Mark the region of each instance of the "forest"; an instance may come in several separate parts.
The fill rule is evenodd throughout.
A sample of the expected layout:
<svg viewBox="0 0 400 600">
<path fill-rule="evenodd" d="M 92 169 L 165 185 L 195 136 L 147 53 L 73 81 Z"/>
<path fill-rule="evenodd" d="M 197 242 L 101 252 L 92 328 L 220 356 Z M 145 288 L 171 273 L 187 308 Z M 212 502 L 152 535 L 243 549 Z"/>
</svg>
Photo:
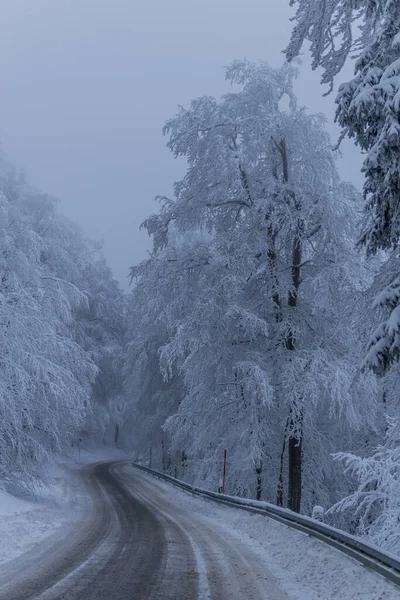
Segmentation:
<svg viewBox="0 0 400 600">
<path fill-rule="evenodd" d="M 227 456 L 226 494 L 264 500 L 310 516 L 315 505 L 325 508 L 325 521 L 400 554 L 400 402 L 398 398 L 400 345 L 400 6 L 394 0 L 290 0 L 296 10 L 291 39 L 279 69 L 264 61 L 233 60 L 224 73 L 232 91 L 219 98 L 203 95 L 180 108 L 164 127 L 168 150 L 187 167 L 172 196 L 159 196 L 159 210 L 142 223 L 153 243 L 149 258 L 131 267 L 130 293 L 123 294 L 105 261 L 100 245 L 88 239 L 78 226 L 61 215 L 56 200 L 30 186 L 4 158 L 0 162 L 1 250 L 0 274 L 1 354 L 0 401 L 1 405 L 0 466 L 3 482 L 17 481 L 28 486 L 42 476 L 44 464 L 79 444 L 120 446 L 147 465 L 204 488 L 218 491 L 225 452 Z M 321 94 L 339 90 L 329 97 L 342 133 L 339 140 L 329 138 L 323 114 L 313 114 L 298 103 L 294 90 L 300 52 L 311 53 L 313 68 L 321 71 Z M 350 138 L 362 154 L 363 191 L 341 179 L 336 165 L 343 139 Z M 342 81 L 343 67 L 355 56 L 352 80 Z"/>
</svg>

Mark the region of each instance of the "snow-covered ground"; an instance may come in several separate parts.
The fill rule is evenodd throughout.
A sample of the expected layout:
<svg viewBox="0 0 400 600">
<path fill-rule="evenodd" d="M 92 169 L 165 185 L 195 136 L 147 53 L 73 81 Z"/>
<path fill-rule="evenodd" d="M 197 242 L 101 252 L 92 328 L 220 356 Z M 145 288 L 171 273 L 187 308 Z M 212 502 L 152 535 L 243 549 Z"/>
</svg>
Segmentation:
<svg viewBox="0 0 400 600">
<path fill-rule="evenodd" d="M 126 454 L 120 451 L 107 449 L 94 451 L 84 451 L 74 456 L 60 458 L 60 464 L 56 467 L 52 467 L 48 474 L 47 485 L 38 489 L 35 495 L 25 499 L 16 497 L 0 489 L 0 566 L 38 545 L 46 538 L 56 533 L 59 528 L 67 528 L 78 520 L 87 506 L 90 500 L 79 479 L 74 472 L 79 466 L 105 460 L 123 460 L 127 458 Z"/>
<path fill-rule="evenodd" d="M 215 531 L 226 531 L 227 535 L 237 537 L 238 543 L 247 545 L 250 550 L 262 559 L 290 600 L 400 600 L 400 589 L 382 577 L 370 571 L 359 563 L 320 541 L 266 517 L 221 505 L 195 497 L 167 483 L 141 473 L 148 481 L 152 480 L 163 491 L 164 502 L 172 502 L 174 506 L 187 509 L 198 518 L 205 520 Z M 124 469 L 134 473 L 135 469 L 129 467 Z"/>
<path fill-rule="evenodd" d="M 17 498 L 3 491 L 0 492 L 0 563 L 6 562 L 31 549 L 56 531 L 55 530 L 71 521 L 78 519 L 81 508 L 81 501 L 80 494 L 84 493 L 80 488 L 76 477 L 65 468 L 52 469 L 51 478 L 52 482 L 49 487 L 39 490 L 35 497 L 25 500 Z"/>
</svg>

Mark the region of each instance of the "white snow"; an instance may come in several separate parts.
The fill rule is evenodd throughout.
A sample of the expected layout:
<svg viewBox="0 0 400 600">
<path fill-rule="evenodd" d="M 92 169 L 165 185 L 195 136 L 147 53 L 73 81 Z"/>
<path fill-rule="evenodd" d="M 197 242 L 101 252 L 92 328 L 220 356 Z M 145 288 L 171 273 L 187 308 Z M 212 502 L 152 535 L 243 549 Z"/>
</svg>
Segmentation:
<svg viewBox="0 0 400 600">
<path fill-rule="evenodd" d="M 76 522 L 80 517 L 89 500 L 73 470 L 83 464 L 89 464 L 106 460 L 122 460 L 127 459 L 127 455 L 119 450 L 102 449 L 78 452 L 73 456 L 59 458 L 60 466 L 52 468 L 48 475 L 47 486 L 38 489 L 35 495 L 28 498 L 18 498 L 0 489 L 0 565 L 13 559 L 41 543 L 44 539 L 53 534 L 60 528 Z"/>
<path fill-rule="evenodd" d="M 388 334 L 393 335 L 399 331 L 400 327 L 400 306 L 397 306 L 397 307 L 393 309 L 388 320 L 387 325 Z"/>
<path fill-rule="evenodd" d="M 52 534 L 58 528 L 79 517 L 80 508 L 82 504 L 80 496 L 82 492 L 77 482 L 77 478 L 65 469 L 57 468 L 50 473 L 51 483 L 48 487 L 40 489 L 36 494 L 28 499 L 17 498 L 4 491 L 0 491 L 0 564 L 4 563 L 15 558 L 26 551 L 30 550 Z"/>
<path fill-rule="evenodd" d="M 32 510 L 32 503 L 26 501 L 22 499 L 16 497 L 8 493 L 3 490 L 0 490 L 0 518 L 7 515 L 12 515 L 17 513 L 21 513 Z"/>
<path fill-rule="evenodd" d="M 140 475 L 153 481 L 162 488 L 167 498 L 173 498 L 173 503 L 190 510 L 197 518 L 209 521 L 213 528 L 223 530 L 237 538 L 265 561 L 281 587 L 290 600 L 400 600 L 400 589 L 382 577 L 368 570 L 359 563 L 316 539 L 261 515 L 253 514 L 241 510 L 219 505 L 193 496 L 167 483 L 142 473 Z M 133 467 L 131 472 L 139 473 Z"/>
<path fill-rule="evenodd" d="M 393 40 L 392 44 L 392 48 L 395 49 L 399 47 L 400 47 L 400 32 L 397 34 L 396 34 Z"/>
<path fill-rule="evenodd" d="M 322 521 L 324 520 L 324 516 L 325 512 L 323 507 L 318 505 L 317 505 L 313 507 L 312 514 L 312 518 L 317 520 Z"/>
</svg>

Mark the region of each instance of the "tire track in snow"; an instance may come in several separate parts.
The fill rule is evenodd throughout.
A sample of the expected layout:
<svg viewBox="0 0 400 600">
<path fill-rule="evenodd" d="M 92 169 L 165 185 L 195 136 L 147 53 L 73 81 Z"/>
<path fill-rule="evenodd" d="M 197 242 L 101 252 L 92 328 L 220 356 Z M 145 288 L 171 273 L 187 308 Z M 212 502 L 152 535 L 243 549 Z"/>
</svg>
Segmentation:
<svg viewBox="0 0 400 600">
<path fill-rule="evenodd" d="M 203 557 L 202 551 L 191 535 L 188 532 L 179 522 L 157 506 L 158 513 L 162 514 L 165 518 L 182 532 L 189 542 L 195 559 L 196 567 L 196 571 L 198 578 L 198 583 L 197 600 L 212 600 L 212 597 L 209 584 L 206 563 Z M 148 498 L 136 490 L 133 490 L 129 485 L 125 484 L 135 496 L 140 497 L 148 505 Z"/>
</svg>

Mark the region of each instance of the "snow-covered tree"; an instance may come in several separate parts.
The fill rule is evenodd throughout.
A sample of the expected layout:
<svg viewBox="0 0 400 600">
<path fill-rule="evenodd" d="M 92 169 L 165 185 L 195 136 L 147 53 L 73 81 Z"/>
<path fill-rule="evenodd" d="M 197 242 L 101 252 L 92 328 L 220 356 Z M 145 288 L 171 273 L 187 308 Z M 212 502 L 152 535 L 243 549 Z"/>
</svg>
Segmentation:
<svg viewBox="0 0 400 600">
<path fill-rule="evenodd" d="M 399 471 L 398 439 L 399 421 L 398 403 L 387 400 L 398 387 L 398 363 L 400 355 L 400 284 L 398 247 L 400 234 L 400 177 L 399 172 L 400 148 L 400 4 L 393 0 L 330 0 L 322 3 L 317 0 L 295 0 L 290 3 L 298 6 L 292 39 L 286 51 L 288 59 L 292 59 L 298 54 L 305 40 L 310 41 L 314 68 L 321 66 L 323 70 L 323 83 L 329 83 L 332 90 L 334 77 L 340 72 L 349 54 L 356 57 L 354 78 L 340 86 L 337 98 L 336 119 L 343 129 L 342 136 L 350 135 L 365 153 L 363 171 L 365 175 L 364 196 L 366 201 L 365 217 L 359 243 L 366 247 L 367 255 L 378 254 L 381 267 L 372 287 L 375 297 L 373 304 L 377 314 L 372 319 L 374 329 L 367 346 L 365 365 L 381 376 L 388 372 L 382 383 L 385 390 L 385 406 L 391 425 L 387 430 L 385 440 L 369 458 L 349 454 L 344 457 L 348 472 L 355 474 L 361 485 L 356 493 L 344 499 L 339 508 L 354 508 L 366 535 L 385 547 L 400 550 L 397 504 Z M 359 28 L 358 37 L 354 38 L 357 24 Z"/>
<path fill-rule="evenodd" d="M 113 289 L 114 284 L 104 266 L 101 276 L 87 241 L 77 227 L 66 220 L 56 210 L 55 201 L 27 185 L 22 178 L 16 177 L 9 166 L 2 160 L 0 180 L 0 208 L 2 217 L 0 227 L 0 318 L 1 340 L 0 365 L 0 399 L 2 416 L 0 430 L 0 465 L 1 479 L 14 478 L 25 481 L 38 474 L 43 463 L 57 451 L 68 447 L 74 443 L 85 420 L 91 412 L 91 399 L 98 380 L 103 377 L 103 365 L 97 354 L 89 352 L 79 335 L 81 315 L 91 314 L 91 304 L 101 301 L 101 286 Z M 88 288 L 88 269 L 99 276 L 96 282 L 97 290 Z M 114 299 L 117 293 L 109 292 Z M 113 310 L 118 311 L 117 301 Z"/>
<path fill-rule="evenodd" d="M 75 309 L 72 316 L 71 331 L 75 341 L 86 351 L 98 368 L 98 372 L 92 391 L 91 403 L 96 415 L 96 422 L 84 424 L 86 432 L 81 432 L 81 437 L 92 436 L 97 429 L 97 440 L 114 435 L 114 431 L 107 434 L 102 432 L 107 422 L 110 429 L 117 427 L 117 423 L 111 424 L 110 417 L 112 413 L 118 419 L 119 408 L 122 404 L 122 354 L 124 339 L 125 308 L 123 295 L 112 275 L 101 253 L 101 245 L 85 238 L 77 225 L 59 214 L 53 201 L 46 196 L 27 186 L 19 188 L 19 200 L 30 215 L 36 231 L 42 238 L 44 245 L 41 255 L 42 265 L 46 273 L 43 277 L 53 289 L 61 293 L 74 287 L 84 295 L 86 302 Z M 99 423 L 100 414 L 103 414 L 103 424 Z"/>
<path fill-rule="evenodd" d="M 227 79 L 241 86 L 241 91 L 225 95 L 220 102 L 208 97 L 199 98 L 167 123 L 168 145 L 175 156 L 184 156 L 189 164 L 184 178 L 175 185 L 175 199 L 162 198 L 162 209 L 144 223 L 154 240 L 154 256 L 136 272 L 143 300 L 156 304 L 157 319 L 150 318 L 153 327 L 162 322 L 166 340 L 159 349 L 161 369 L 165 377 L 183 377 L 184 393 L 177 410 L 164 425 L 174 451 L 185 450 L 190 477 L 204 480 L 212 467 L 217 478 L 217 465 L 226 446 L 231 456 L 231 481 L 237 494 L 245 484 L 249 493 L 258 495 L 263 481 L 268 483 L 269 498 L 282 503 L 285 496 L 291 509 L 300 510 L 303 470 L 310 475 L 318 461 L 322 481 L 327 457 L 319 461 L 313 452 L 323 455 L 322 430 L 318 442 L 318 424 L 328 429 L 364 426 L 374 415 L 374 385 L 371 378 L 357 379 L 357 340 L 352 327 L 352 305 L 361 291 L 362 269 L 352 247 L 354 215 L 359 199 L 353 188 L 339 182 L 329 141 L 320 116 L 310 116 L 296 105 L 292 90 L 293 70 L 286 66 L 276 71 L 264 63 L 235 62 L 227 71 Z M 290 106 L 286 111 L 281 102 L 288 96 Z M 283 482 L 288 474 L 288 493 Z M 150 367 L 144 354 L 144 368 Z"/>
<path fill-rule="evenodd" d="M 350 521 L 353 525 L 354 532 L 372 542 L 394 553 L 400 553 L 400 525 L 399 521 L 400 507 L 400 463 L 399 434 L 398 419 L 389 420 L 386 444 L 377 447 L 370 455 L 362 457 L 348 453 L 340 453 L 336 455 L 336 459 L 345 465 L 345 473 L 350 475 L 358 484 L 357 490 L 346 496 L 330 509 L 330 514 L 339 513 L 350 514 Z"/>
<path fill-rule="evenodd" d="M 351 136 L 366 154 L 362 170 L 365 175 L 364 195 L 366 201 L 365 220 L 360 240 L 370 256 L 380 250 L 394 250 L 397 257 L 397 248 L 400 235 L 400 59 L 400 6 L 397 1 L 353 0 L 292 0 L 298 7 L 292 39 L 286 51 L 287 56 L 290 60 L 298 54 L 305 40 L 310 41 L 314 67 L 323 66 L 323 82 L 333 84 L 333 79 L 340 71 L 350 53 L 357 55 L 354 79 L 340 86 L 336 101 L 337 105 L 336 118 L 342 129 L 342 136 Z M 372 336 L 368 354 L 368 363 L 373 369 L 383 371 L 397 361 L 399 353 L 397 337 L 400 326 L 397 292 L 396 276 L 386 288 L 379 290 L 376 306 L 382 308 L 386 306 L 390 317 Z M 355 22 L 359 23 L 360 35 L 354 40 Z"/>
<path fill-rule="evenodd" d="M 312 64 L 313 70 L 322 67 L 322 83 L 327 84 L 333 89 L 334 79 L 341 71 L 352 52 L 366 47 L 371 41 L 371 37 L 384 14 L 387 5 L 396 3 L 385 0 L 379 2 L 372 0 L 289 0 L 290 6 L 296 6 L 297 10 L 294 19 L 295 23 L 290 42 L 285 52 L 289 62 L 298 56 L 305 41 L 310 42 L 310 50 L 313 60 Z"/>
<path fill-rule="evenodd" d="M 400 287 L 399 258 L 396 251 L 383 262 L 372 287 L 372 291 L 375 295 L 372 305 L 376 313 L 371 321 L 376 325 L 368 342 L 364 365 L 370 368 L 379 375 L 383 375 L 395 366 L 394 371 L 398 372 L 397 365 L 400 354 L 400 305 Z"/>
</svg>

